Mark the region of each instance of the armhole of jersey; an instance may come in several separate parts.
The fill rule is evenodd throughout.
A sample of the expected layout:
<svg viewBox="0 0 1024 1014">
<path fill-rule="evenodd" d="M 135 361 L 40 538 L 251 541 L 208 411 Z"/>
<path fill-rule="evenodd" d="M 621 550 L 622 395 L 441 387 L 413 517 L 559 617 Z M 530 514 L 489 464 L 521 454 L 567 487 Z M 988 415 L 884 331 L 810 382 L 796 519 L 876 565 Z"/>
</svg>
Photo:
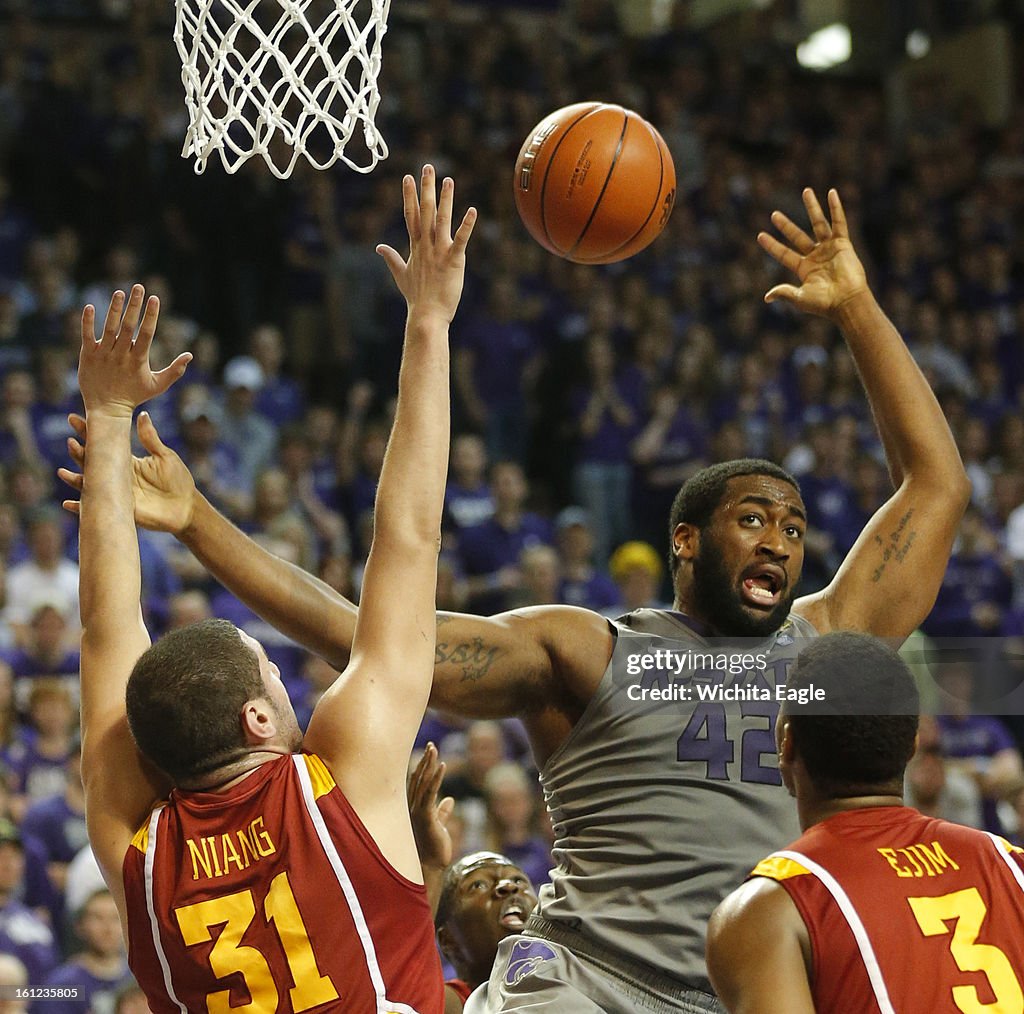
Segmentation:
<svg viewBox="0 0 1024 1014">
<path fill-rule="evenodd" d="M 542 780 L 549 771 L 552 765 L 558 761 L 571 746 L 579 732 L 603 702 L 614 680 L 612 666 L 621 632 L 614 620 L 604 617 L 610 629 L 613 639 L 612 651 L 608 658 L 605 669 L 597 687 L 578 718 L 565 738 L 547 759 L 538 772 Z"/>
<path fill-rule="evenodd" d="M 376 947 L 354 887 L 317 803 L 316 788 L 311 772 L 319 765 L 333 785 L 333 779 L 323 763 L 316 755 L 302 754 L 293 754 L 292 759 L 298 778 L 305 808 L 344 897 L 359 938 L 371 983 L 374 990 L 377 1014 L 416 1014 L 406 1005 L 388 1001 L 382 972 L 376 953 Z M 354 811 L 346 800 L 346 804 L 354 816 Z"/>
<path fill-rule="evenodd" d="M 861 919 L 850 899 L 842 887 L 829 871 L 800 853 L 786 850 L 775 854 L 776 856 L 793 861 L 812 873 L 830 894 L 840 910 L 853 934 L 873 992 L 881 1014 L 895 1014 L 879 964 L 869 937 Z"/>
<path fill-rule="evenodd" d="M 993 842 L 999 856 L 1006 865 L 1020 888 L 1024 893 L 1024 869 L 1012 857 L 1011 853 L 1024 851 L 1012 845 L 1005 839 L 990 832 L 985 832 Z"/>
<path fill-rule="evenodd" d="M 184 1014 L 188 1014 L 187 1008 L 181 1002 L 174 991 L 169 964 L 164 950 L 160 934 L 160 925 L 155 906 L 155 890 L 154 871 L 158 840 L 159 821 L 164 807 L 155 808 L 147 825 L 135 836 L 146 843 L 141 850 L 144 854 L 144 886 L 147 915 L 154 949 L 161 971 L 165 990 L 169 999 Z"/>
</svg>

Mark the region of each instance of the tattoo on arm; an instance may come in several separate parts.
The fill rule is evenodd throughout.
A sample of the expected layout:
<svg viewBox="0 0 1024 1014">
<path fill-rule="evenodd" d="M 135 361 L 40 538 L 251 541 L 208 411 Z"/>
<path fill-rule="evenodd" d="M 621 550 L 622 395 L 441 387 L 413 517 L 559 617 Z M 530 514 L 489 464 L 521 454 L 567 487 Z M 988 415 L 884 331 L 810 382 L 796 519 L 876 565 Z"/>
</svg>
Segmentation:
<svg viewBox="0 0 1024 1014">
<path fill-rule="evenodd" d="M 438 635 L 435 653 L 435 665 L 447 663 L 462 667 L 461 682 L 475 682 L 483 678 L 488 672 L 493 662 L 500 652 L 500 647 L 486 644 L 481 637 L 474 637 L 464 641 L 441 641 L 441 631 L 444 625 L 450 621 L 451 617 L 437 617 Z"/>
<path fill-rule="evenodd" d="M 897 564 L 902 562 L 909 552 L 916 538 L 916 530 L 908 528 L 909 521 L 913 513 L 913 507 L 905 513 L 887 539 L 875 534 L 875 542 L 881 549 L 881 561 L 874 571 L 872 577 L 872 581 L 878 583 L 890 560 L 894 560 Z"/>
</svg>

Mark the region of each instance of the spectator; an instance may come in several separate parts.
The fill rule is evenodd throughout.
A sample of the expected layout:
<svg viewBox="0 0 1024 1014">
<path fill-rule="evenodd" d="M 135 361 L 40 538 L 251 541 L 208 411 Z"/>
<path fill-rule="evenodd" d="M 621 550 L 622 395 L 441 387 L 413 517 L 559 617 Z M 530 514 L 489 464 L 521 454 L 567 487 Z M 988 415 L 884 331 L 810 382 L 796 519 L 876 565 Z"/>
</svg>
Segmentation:
<svg viewBox="0 0 1024 1014">
<path fill-rule="evenodd" d="M 19 999 L 16 990 L 28 986 L 28 972 L 24 964 L 12 954 L 0 953 L 0 1014 L 28 1014 L 28 999 Z"/>
<path fill-rule="evenodd" d="M 669 608 L 660 599 L 660 589 L 664 574 L 662 559 L 651 545 L 638 541 L 630 541 L 618 547 L 612 555 L 609 564 L 610 573 L 619 590 L 620 604 L 604 611 L 605 615 L 617 615 L 641 608 Z"/>
<path fill-rule="evenodd" d="M 522 580 L 522 587 L 510 596 L 510 602 L 516 609 L 534 605 L 554 604 L 560 602 L 559 591 L 561 583 L 561 566 L 558 554 L 554 548 L 545 544 L 538 544 L 525 547 L 520 554 L 518 565 Z"/>
<path fill-rule="evenodd" d="M 906 802 L 927 816 L 973 827 L 981 827 L 982 821 L 980 792 L 973 779 L 961 770 L 947 764 L 941 742 L 941 733 L 933 716 L 922 714 L 919 725 L 917 750 L 906 770 Z"/>
<path fill-rule="evenodd" d="M 970 661 L 949 661 L 941 666 L 937 675 L 946 711 L 938 716 L 942 747 L 950 766 L 955 767 L 974 779 L 982 796 L 983 828 L 997 834 L 1002 832 L 997 813 L 997 804 L 1008 786 L 1024 774 L 1021 755 L 1005 726 L 998 718 L 972 713 L 974 683 Z"/>
<path fill-rule="evenodd" d="M 571 411 L 577 439 L 573 485 L 575 498 L 590 514 L 593 533 L 595 558 L 602 563 L 607 560 L 612 547 L 625 540 L 632 531 L 631 508 L 632 465 L 630 447 L 638 431 L 644 399 L 644 389 L 618 370 L 611 341 L 603 337 L 590 337 L 585 346 L 586 381 L 571 394 Z"/>
<path fill-rule="evenodd" d="M 68 961 L 54 969 L 42 984 L 57 989 L 66 988 L 75 990 L 73 999 L 52 999 L 39 1006 L 53 1014 L 81 1014 L 83 1001 L 94 1014 L 113 1009 L 114 996 L 130 977 L 117 908 L 110 891 L 104 888 L 90 895 L 75 914 L 74 925 L 75 933 L 82 946 Z"/>
<path fill-rule="evenodd" d="M 85 820 L 85 803 L 81 775 L 81 748 L 77 735 L 73 741 L 65 766 L 65 785 L 61 793 L 40 799 L 28 807 L 22 823 L 22 831 L 42 844 L 46 850 L 47 870 L 50 880 L 62 895 L 65 890 L 68 865 L 88 842 Z"/>
<path fill-rule="evenodd" d="M 474 433 L 463 433 L 453 438 L 451 453 L 451 473 L 445 492 L 445 514 L 446 526 L 455 532 L 481 524 L 490 519 L 494 512 L 494 502 L 490 488 L 486 480 L 487 470 L 487 453 L 483 439 Z"/>
<path fill-rule="evenodd" d="M 20 819 L 26 807 L 35 801 L 63 793 L 67 778 L 67 762 L 72 752 L 74 741 L 73 731 L 77 716 L 67 684 L 55 679 L 42 677 L 33 682 L 27 702 L 28 725 L 19 731 L 16 741 L 7 753 L 6 760 L 12 774 L 14 796 L 12 806 L 15 816 Z"/>
<path fill-rule="evenodd" d="M 541 364 L 536 333 L 519 319 L 517 282 L 514 276 L 502 275 L 491 280 L 486 307 L 460 327 L 461 337 L 454 342 L 453 377 L 461 406 L 469 423 L 484 434 L 489 457 L 493 460 L 524 461 L 527 439 L 527 408 Z"/>
<path fill-rule="evenodd" d="M 471 609 L 482 614 L 489 614 L 505 608 L 511 594 L 522 586 L 522 577 L 519 564 L 520 553 L 529 546 L 541 543 L 550 544 L 552 540 L 549 523 L 538 515 L 524 510 L 529 490 L 521 465 L 512 461 L 499 461 L 491 467 L 491 488 L 495 506 L 494 516 L 483 523 L 463 531 L 459 539 L 458 556 L 467 579 Z"/>
<path fill-rule="evenodd" d="M 464 763 L 459 771 L 457 763 L 449 765 L 452 772 L 445 778 L 442 788 L 442 795 L 452 797 L 458 805 L 465 824 L 464 847 L 472 852 L 483 847 L 486 819 L 486 780 L 488 773 L 505 759 L 506 749 L 501 725 L 495 722 L 478 721 L 471 724 L 466 731 Z M 445 746 L 446 751 L 450 749 L 447 740 Z"/>
<path fill-rule="evenodd" d="M 263 370 L 255 359 L 249 356 L 239 356 L 230 360 L 224 368 L 223 379 L 225 393 L 224 406 L 220 421 L 219 438 L 231 450 L 238 465 L 238 479 L 244 487 L 251 489 L 260 473 L 269 465 L 275 452 L 277 438 L 275 426 L 256 410 L 256 401 L 264 382 Z"/>
<path fill-rule="evenodd" d="M 557 601 L 599 611 L 612 608 L 620 601 L 618 589 L 607 572 L 593 566 L 593 538 L 587 512 L 581 507 L 568 507 L 559 513 L 555 522 L 557 546 L 561 560 L 562 576 Z"/>
<path fill-rule="evenodd" d="M 68 647 L 68 624 L 60 603 L 41 601 L 33 611 L 23 639 L 23 648 L 14 648 L 6 656 L 16 681 L 17 693 L 23 709 L 27 702 L 34 680 L 43 677 L 59 679 L 66 684 L 70 693 L 77 697 L 77 691 L 80 656 L 79 652 Z"/>
<path fill-rule="evenodd" d="M 484 781 L 487 810 L 487 843 L 489 848 L 509 857 L 515 865 L 525 872 L 535 887 L 550 881 L 550 869 L 553 864 L 551 853 L 550 838 L 541 833 L 543 808 L 539 792 L 530 782 L 520 765 L 510 763 L 503 763 L 491 768 Z"/>
<path fill-rule="evenodd" d="M 265 323 L 255 328 L 249 336 L 249 353 L 262 370 L 263 382 L 257 393 L 255 408 L 261 415 L 277 426 L 281 427 L 300 422 L 305 411 L 305 396 L 300 383 L 281 372 L 285 359 L 283 334 L 276 325 Z"/>
<path fill-rule="evenodd" d="M 17 899 L 24 885 L 25 869 L 25 854 L 22 834 L 10 820 L 0 819 L 0 954 L 13 955 L 23 964 L 28 974 L 28 981 L 33 984 L 42 983 L 46 977 L 57 965 L 59 960 L 57 947 L 50 927 L 34 912 Z"/>
<path fill-rule="evenodd" d="M 80 625 L 78 617 L 78 566 L 65 555 L 65 536 L 61 518 L 54 507 L 40 509 L 32 514 L 27 522 L 27 538 L 30 555 L 29 559 L 10 568 L 7 575 L 6 596 L 10 607 L 9 618 L 21 643 L 28 643 L 32 616 L 40 604 L 52 604 L 66 620 L 68 637 L 72 638 L 77 635 Z"/>
</svg>

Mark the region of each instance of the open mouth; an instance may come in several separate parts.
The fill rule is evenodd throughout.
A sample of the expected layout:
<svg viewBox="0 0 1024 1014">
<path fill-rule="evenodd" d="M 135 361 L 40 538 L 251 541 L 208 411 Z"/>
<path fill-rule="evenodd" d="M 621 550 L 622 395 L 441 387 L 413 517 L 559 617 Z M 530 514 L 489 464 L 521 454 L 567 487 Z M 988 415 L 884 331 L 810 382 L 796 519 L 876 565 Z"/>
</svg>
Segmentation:
<svg viewBox="0 0 1024 1014">
<path fill-rule="evenodd" d="M 760 609 L 772 609 L 780 602 L 786 583 L 786 576 L 781 567 L 770 565 L 761 565 L 748 571 L 744 576 L 741 586 L 743 600 L 748 604 Z"/>
<path fill-rule="evenodd" d="M 502 907 L 500 911 L 499 924 L 510 932 L 520 932 L 524 927 L 528 913 L 526 904 L 521 898 L 510 898 Z"/>
</svg>

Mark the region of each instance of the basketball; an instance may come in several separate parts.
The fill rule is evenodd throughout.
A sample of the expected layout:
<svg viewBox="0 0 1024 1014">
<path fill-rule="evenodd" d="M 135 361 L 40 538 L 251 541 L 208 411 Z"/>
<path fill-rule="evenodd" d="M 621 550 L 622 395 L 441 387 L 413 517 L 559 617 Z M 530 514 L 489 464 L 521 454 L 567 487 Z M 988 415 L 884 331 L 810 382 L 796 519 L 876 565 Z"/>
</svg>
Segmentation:
<svg viewBox="0 0 1024 1014">
<path fill-rule="evenodd" d="M 588 102 L 567 106 L 550 114 L 531 131 L 521 149 L 515 165 L 514 190 L 517 209 L 526 229 L 544 248 L 575 263 L 598 264 L 618 262 L 641 251 L 659 235 L 670 217 L 675 195 L 676 179 L 672 157 L 660 133 L 639 114 L 616 105 Z"/>
</svg>

